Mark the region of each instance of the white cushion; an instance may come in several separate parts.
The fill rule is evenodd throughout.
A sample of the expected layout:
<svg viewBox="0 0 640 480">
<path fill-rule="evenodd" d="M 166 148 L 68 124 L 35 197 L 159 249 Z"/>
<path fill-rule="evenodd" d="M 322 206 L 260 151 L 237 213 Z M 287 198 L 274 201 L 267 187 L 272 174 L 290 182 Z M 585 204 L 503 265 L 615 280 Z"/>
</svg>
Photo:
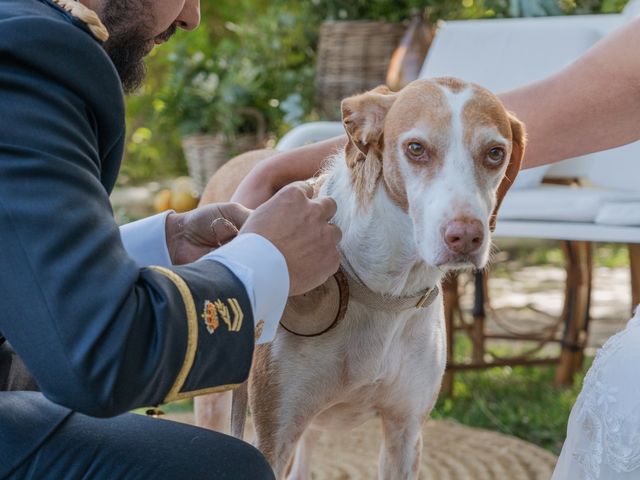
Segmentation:
<svg viewBox="0 0 640 480">
<path fill-rule="evenodd" d="M 605 225 L 634 226 L 640 226 L 640 202 L 606 202 L 600 209 L 595 219 L 595 223 Z"/>
<path fill-rule="evenodd" d="M 517 177 L 515 182 L 511 188 L 516 190 L 521 189 L 530 189 L 536 187 L 540 185 L 548 170 L 550 166 L 546 165 L 544 166 L 538 167 L 520 171 Z"/>
<path fill-rule="evenodd" d="M 640 15 L 640 0 L 630 0 L 624 8 L 622 14 L 630 20 Z"/>
<path fill-rule="evenodd" d="M 634 193 L 564 186 L 548 185 L 543 185 L 538 188 L 514 190 L 510 191 L 503 202 L 499 214 L 499 220 L 523 220 L 569 222 L 594 222 L 601 208 L 605 203 L 613 201 L 640 201 L 640 193 Z"/>
<path fill-rule="evenodd" d="M 296 127 L 291 130 L 281 138 L 276 147 L 276 151 L 284 151 L 289 150 L 332 138 L 338 136 L 345 135 L 344 125 L 340 122 L 319 121 L 315 122 L 306 123 Z"/>
<path fill-rule="evenodd" d="M 624 146 L 592 154 L 592 164 L 587 178 L 595 185 L 606 188 L 640 192 L 640 142 L 635 142 Z"/>
<path fill-rule="evenodd" d="M 559 240 L 624 243 L 640 243 L 640 227 L 601 225 L 590 223 L 528 221 L 507 220 L 498 222 L 494 238 L 525 238 Z"/>
</svg>

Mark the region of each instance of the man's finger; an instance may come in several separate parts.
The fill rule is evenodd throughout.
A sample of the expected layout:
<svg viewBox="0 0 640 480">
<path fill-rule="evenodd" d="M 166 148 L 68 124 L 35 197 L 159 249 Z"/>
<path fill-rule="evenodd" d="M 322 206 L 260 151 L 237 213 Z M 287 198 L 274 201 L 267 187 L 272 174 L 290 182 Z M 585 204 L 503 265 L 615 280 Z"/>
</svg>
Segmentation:
<svg viewBox="0 0 640 480">
<path fill-rule="evenodd" d="M 300 181 L 290 184 L 290 188 L 291 187 L 297 188 L 303 191 L 306 197 L 310 199 L 313 198 L 314 193 L 314 189 L 312 185 L 311 185 L 307 182 L 301 181 Z"/>
<path fill-rule="evenodd" d="M 218 207 L 221 216 L 228 220 L 239 229 L 240 229 L 247 219 L 252 212 L 253 211 L 239 204 L 235 203 L 228 203 L 224 204 L 219 204 Z"/>
<path fill-rule="evenodd" d="M 225 218 L 219 217 L 214 219 L 211 225 L 211 229 L 216 239 L 220 246 L 226 244 L 237 236 L 238 232 L 238 228 L 229 220 Z"/>
<path fill-rule="evenodd" d="M 338 226 L 334 225 L 330 225 L 331 230 L 330 230 L 334 238 L 336 245 L 342 240 L 342 232 L 340 228 Z"/>
<path fill-rule="evenodd" d="M 328 221 L 332 219 L 335 215 L 337 211 L 337 205 L 334 199 L 330 197 L 322 197 L 315 200 L 323 209 L 323 217 Z"/>
</svg>

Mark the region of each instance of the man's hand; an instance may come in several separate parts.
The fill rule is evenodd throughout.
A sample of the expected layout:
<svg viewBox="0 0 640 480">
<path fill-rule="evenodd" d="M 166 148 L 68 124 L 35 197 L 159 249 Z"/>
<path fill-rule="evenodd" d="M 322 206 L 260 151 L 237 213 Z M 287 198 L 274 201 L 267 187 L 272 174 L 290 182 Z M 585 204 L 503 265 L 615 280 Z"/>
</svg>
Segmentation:
<svg viewBox="0 0 640 480">
<path fill-rule="evenodd" d="M 237 203 L 222 203 L 205 205 L 186 213 L 179 214 L 173 213 L 168 216 L 166 222 L 166 238 L 168 250 L 173 264 L 178 265 L 190 263 L 195 261 L 216 248 L 227 243 L 234 238 L 250 214 L 250 210 Z M 216 219 L 225 219 L 221 221 Z"/>
<path fill-rule="evenodd" d="M 313 194 L 313 187 L 303 182 L 297 182 L 281 189 L 273 198 L 255 210 L 247 220 L 240 232 L 260 234 L 274 244 L 285 258 L 288 267 L 290 280 L 290 296 L 300 295 L 324 283 L 328 277 L 335 273 L 339 266 L 339 257 L 337 245 L 341 238 L 341 233 L 338 227 L 328 222 L 336 213 L 336 203 L 330 198 L 310 199 Z"/>
</svg>

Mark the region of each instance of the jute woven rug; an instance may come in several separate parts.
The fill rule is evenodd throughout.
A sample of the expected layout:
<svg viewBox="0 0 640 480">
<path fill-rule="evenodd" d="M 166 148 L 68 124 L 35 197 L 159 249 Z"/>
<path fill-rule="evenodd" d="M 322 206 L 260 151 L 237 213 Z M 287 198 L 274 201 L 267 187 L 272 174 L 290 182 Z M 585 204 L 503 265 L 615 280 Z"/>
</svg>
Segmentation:
<svg viewBox="0 0 640 480">
<path fill-rule="evenodd" d="M 517 438 L 486 430 L 468 427 L 452 421 L 432 420 L 425 423 L 423 434 L 423 451 L 420 475 L 421 480 L 549 480 L 557 459 L 552 453 Z M 324 433 L 314 451 L 312 461 L 312 480 L 375 480 L 377 476 L 377 461 L 381 437 L 380 421 L 372 420 L 349 432 Z M 249 421 L 246 430 L 250 442 L 253 429 Z M 187 417 L 176 418 L 170 415 L 169 419 L 189 421 Z"/>
</svg>

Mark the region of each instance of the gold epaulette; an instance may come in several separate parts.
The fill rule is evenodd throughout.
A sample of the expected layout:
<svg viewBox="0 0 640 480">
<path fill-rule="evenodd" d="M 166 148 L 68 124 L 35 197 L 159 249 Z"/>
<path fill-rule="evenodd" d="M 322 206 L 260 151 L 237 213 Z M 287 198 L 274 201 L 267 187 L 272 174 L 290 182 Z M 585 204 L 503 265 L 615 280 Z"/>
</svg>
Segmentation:
<svg viewBox="0 0 640 480">
<path fill-rule="evenodd" d="M 84 23 L 89 29 L 95 38 L 105 43 L 109 37 L 109 33 L 98 16 L 95 12 L 79 2 L 75 0 L 54 0 L 52 1 L 69 13 L 75 18 Z"/>
</svg>

